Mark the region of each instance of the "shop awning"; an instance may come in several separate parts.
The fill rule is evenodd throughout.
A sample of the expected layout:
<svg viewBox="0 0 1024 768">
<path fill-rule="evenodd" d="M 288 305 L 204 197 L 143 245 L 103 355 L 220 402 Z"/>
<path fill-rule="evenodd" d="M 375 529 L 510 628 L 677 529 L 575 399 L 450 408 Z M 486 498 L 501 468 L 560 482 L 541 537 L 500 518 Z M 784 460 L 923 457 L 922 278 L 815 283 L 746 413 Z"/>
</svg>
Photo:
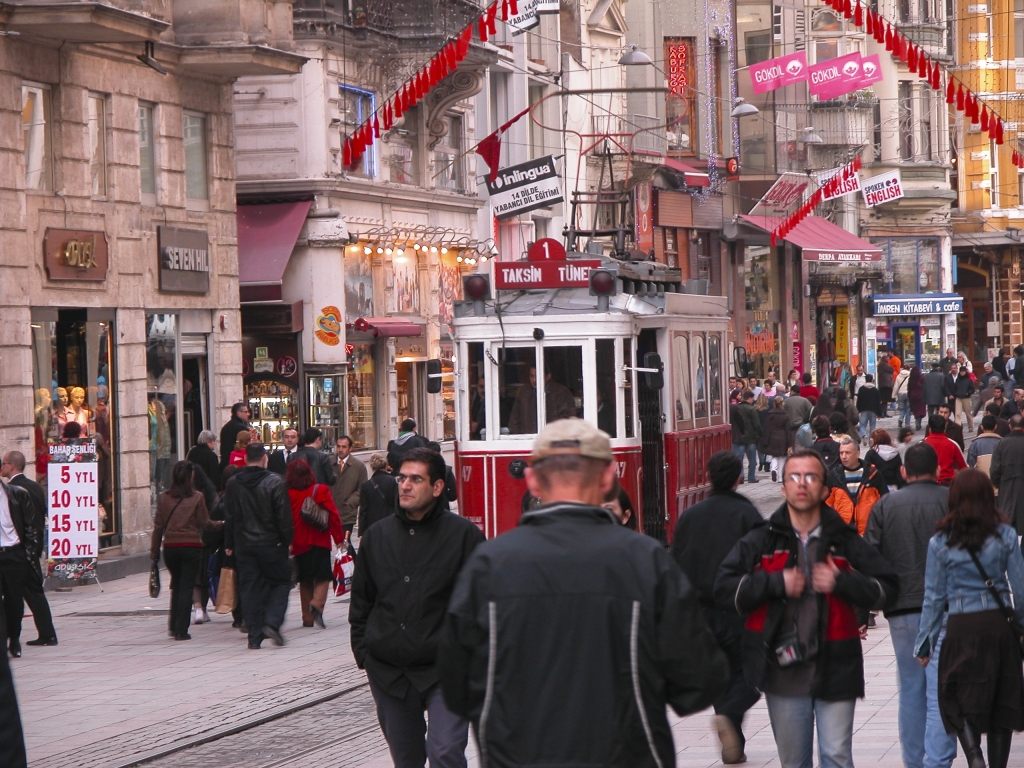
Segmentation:
<svg viewBox="0 0 1024 768">
<path fill-rule="evenodd" d="M 710 185 L 708 173 L 679 160 L 670 157 L 666 157 L 663 162 L 663 166 L 682 175 L 687 186 L 696 187 L 709 187 Z"/>
<path fill-rule="evenodd" d="M 827 220 L 816 216 L 808 216 L 793 228 L 784 239 L 802 250 L 802 259 L 809 261 L 817 261 L 827 263 L 844 263 L 877 262 L 882 260 L 882 252 L 880 248 L 856 236 Z M 782 217 L 740 215 L 739 219 L 764 231 L 770 233 L 779 227 L 784 221 Z"/>
<path fill-rule="evenodd" d="M 281 301 L 282 295 L 282 280 L 297 238 L 309 211 L 311 201 L 254 205 L 239 205 L 237 209 L 237 234 L 240 295 L 242 303 Z"/>
<path fill-rule="evenodd" d="M 375 337 L 417 337 L 423 335 L 423 325 L 412 321 L 399 318 L 381 317 L 383 318 L 359 318 L 348 327 L 358 332 L 367 333 Z"/>
</svg>

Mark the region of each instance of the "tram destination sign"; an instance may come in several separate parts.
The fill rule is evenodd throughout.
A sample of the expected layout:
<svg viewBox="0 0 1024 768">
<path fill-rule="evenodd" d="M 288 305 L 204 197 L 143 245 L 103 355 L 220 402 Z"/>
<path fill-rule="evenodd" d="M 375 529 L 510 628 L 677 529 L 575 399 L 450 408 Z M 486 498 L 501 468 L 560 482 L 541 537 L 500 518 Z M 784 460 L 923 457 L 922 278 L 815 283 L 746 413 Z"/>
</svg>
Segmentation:
<svg viewBox="0 0 1024 768">
<path fill-rule="evenodd" d="M 494 180 L 486 182 L 494 215 L 500 220 L 538 209 L 545 208 L 564 201 L 555 164 L 554 158 L 550 155 L 508 168 L 499 170 Z"/>
<path fill-rule="evenodd" d="M 948 313 L 961 313 L 963 309 L 963 298 L 958 295 L 946 294 L 948 295 L 935 294 L 937 295 L 910 296 L 906 295 L 874 296 L 874 316 L 903 316 L 930 315 Z"/>
<path fill-rule="evenodd" d="M 601 266 L 601 260 L 574 259 L 562 261 L 533 261 L 493 262 L 495 289 L 500 290 L 516 290 L 588 287 L 590 270 Z"/>
</svg>

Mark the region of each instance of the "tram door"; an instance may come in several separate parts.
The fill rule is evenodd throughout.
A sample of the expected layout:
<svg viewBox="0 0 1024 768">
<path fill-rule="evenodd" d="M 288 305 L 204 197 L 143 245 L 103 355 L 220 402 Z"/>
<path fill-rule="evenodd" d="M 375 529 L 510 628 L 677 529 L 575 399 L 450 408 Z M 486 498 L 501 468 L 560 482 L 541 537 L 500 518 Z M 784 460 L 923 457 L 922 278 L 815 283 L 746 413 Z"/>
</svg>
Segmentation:
<svg viewBox="0 0 1024 768">
<path fill-rule="evenodd" d="M 664 447 L 661 393 L 647 385 L 647 376 L 638 376 L 638 414 L 640 422 L 642 454 L 642 501 L 644 533 L 665 543 L 666 539 L 663 504 L 665 496 L 664 483 Z M 640 332 L 637 348 L 637 361 L 643 361 L 646 353 L 658 353 L 656 329 L 645 329 Z"/>
</svg>

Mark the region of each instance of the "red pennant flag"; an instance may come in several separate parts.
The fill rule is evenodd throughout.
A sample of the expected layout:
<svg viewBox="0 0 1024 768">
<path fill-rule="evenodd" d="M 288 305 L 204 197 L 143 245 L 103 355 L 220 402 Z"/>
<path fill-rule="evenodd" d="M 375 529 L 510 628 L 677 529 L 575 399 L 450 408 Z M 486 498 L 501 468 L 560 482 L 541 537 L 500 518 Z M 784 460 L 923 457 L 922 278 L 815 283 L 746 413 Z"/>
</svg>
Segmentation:
<svg viewBox="0 0 1024 768">
<path fill-rule="evenodd" d="M 488 32 L 491 37 L 496 36 L 496 17 L 498 8 L 497 4 L 497 0 L 495 0 L 488 9 L 487 14 L 487 18 Z"/>
<path fill-rule="evenodd" d="M 517 0 L 509 0 L 510 12 L 512 16 L 518 15 L 518 7 Z"/>
<path fill-rule="evenodd" d="M 926 54 L 920 49 L 918 49 L 918 76 L 923 79 L 930 80 L 930 69 L 929 60 Z"/>
<path fill-rule="evenodd" d="M 875 36 L 874 12 L 868 7 L 866 14 L 866 34 L 873 37 Z"/>
<path fill-rule="evenodd" d="M 982 131 L 988 133 L 989 131 L 989 114 L 987 108 L 984 104 L 981 111 L 980 120 L 980 126 Z"/>
<path fill-rule="evenodd" d="M 486 16 L 486 12 L 480 15 L 479 20 L 479 27 L 478 31 L 480 42 L 487 42 L 488 38 L 488 32 Z"/>
<path fill-rule="evenodd" d="M 941 82 L 941 76 L 938 63 L 937 62 L 933 62 L 931 77 L 931 86 L 935 91 L 940 91 L 942 87 Z"/>
<path fill-rule="evenodd" d="M 842 8 L 842 12 L 844 17 L 848 20 L 852 18 L 853 12 L 852 7 L 851 0 L 844 0 Z"/>
<path fill-rule="evenodd" d="M 853 19 L 855 26 L 860 27 L 864 25 L 864 18 L 862 8 L 859 0 L 858 1 L 854 13 Z"/>
<path fill-rule="evenodd" d="M 978 102 L 977 98 L 974 94 L 969 92 L 970 102 L 970 107 L 969 112 L 972 124 L 978 124 L 980 121 L 980 111 L 978 108 Z"/>
<path fill-rule="evenodd" d="M 457 60 L 460 61 L 468 55 L 473 29 L 472 25 L 468 25 L 463 31 L 457 40 L 456 55 Z"/>
<path fill-rule="evenodd" d="M 347 168 L 352 165 L 352 149 L 351 144 L 349 139 L 346 139 L 343 145 L 343 166 Z"/>
<path fill-rule="evenodd" d="M 913 43 L 908 44 L 907 59 L 908 67 L 911 72 L 916 72 L 918 68 L 918 61 L 916 47 Z"/>
<path fill-rule="evenodd" d="M 876 40 L 880 45 L 885 45 L 885 26 L 884 28 L 882 17 L 876 14 L 875 28 Z"/>
<path fill-rule="evenodd" d="M 453 71 L 456 69 L 458 62 L 456 56 L 456 43 L 453 41 L 447 44 L 444 49 L 446 60 L 448 64 L 449 71 Z"/>
<path fill-rule="evenodd" d="M 962 83 L 958 83 L 956 93 L 955 101 L 956 109 L 959 111 L 964 111 L 965 107 L 965 97 Z"/>
<path fill-rule="evenodd" d="M 955 101 L 954 83 L 951 79 L 947 81 L 946 96 L 946 105 L 953 105 Z"/>
<path fill-rule="evenodd" d="M 379 121 L 377 114 L 374 114 L 373 121 L 373 134 L 375 139 L 379 139 L 381 134 Z"/>
<path fill-rule="evenodd" d="M 862 161 L 860 155 L 855 157 L 853 164 L 854 171 L 859 171 L 862 167 Z"/>
<path fill-rule="evenodd" d="M 393 116 L 391 102 L 386 102 L 383 113 L 384 118 L 383 121 L 383 128 L 385 132 L 391 129 L 393 125 Z"/>
<path fill-rule="evenodd" d="M 776 247 L 776 233 L 773 231 L 770 236 L 770 245 L 772 248 Z"/>
<path fill-rule="evenodd" d="M 363 142 L 364 146 L 372 146 L 374 138 L 371 124 L 369 120 L 363 124 Z"/>
<path fill-rule="evenodd" d="M 897 50 L 900 61 L 907 63 L 908 59 L 908 50 L 910 46 L 909 40 L 901 33 L 896 32 L 893 36 L 896 38 L 894 42 L 897 47 Z"/>
<path fill-rule="evenodd" d="M 885 39 L 884 43 L 887 52 L 893 53 L 894 49 L 893 33 L 891 25 L 887 24 L 885 34 Z"/>
<path fill-rule="evenodd" d="M 509 17 L 508 10 L 508 0 L 502 0 L 500 17 L 503 22 L 507 22 Z"/>
<path fill-rule="evenodd" d="M 1003 132 L 1003 121 L 1000 119 L 996 119 L 996 131 L 995 140 L 997 145 L 1003 145 L 1004 141 Z"/>
</svg>

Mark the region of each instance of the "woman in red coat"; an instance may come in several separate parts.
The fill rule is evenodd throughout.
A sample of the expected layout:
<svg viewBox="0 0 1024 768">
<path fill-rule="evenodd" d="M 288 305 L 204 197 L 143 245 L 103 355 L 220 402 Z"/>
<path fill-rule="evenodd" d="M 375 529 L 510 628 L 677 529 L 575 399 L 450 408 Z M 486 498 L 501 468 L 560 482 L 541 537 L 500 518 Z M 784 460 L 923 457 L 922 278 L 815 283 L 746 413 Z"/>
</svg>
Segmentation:
<svg viewBox="0 0 1024 768">
<path fill-rule="evenodd" d="M 286 479 L 293 515 L 294 531 L 291 552 L 295 559 L 297 568 L 303 627 L 311 627 L 315 624 L 321 628 L 325 628 L 323 613 L 332 576 L 331 559 L 331 538 L 340 547 L 344 541 L 344 532 L 340 517 L 332 497 L 329 486 L 318 484 L 306 460 L 298 459 L 287 464 Z M 311 496 L 317 504 L 329 511 L 329 529 L 324 533 L 303 522 L 300 514 L 304 502 Z"/>
</svg>

